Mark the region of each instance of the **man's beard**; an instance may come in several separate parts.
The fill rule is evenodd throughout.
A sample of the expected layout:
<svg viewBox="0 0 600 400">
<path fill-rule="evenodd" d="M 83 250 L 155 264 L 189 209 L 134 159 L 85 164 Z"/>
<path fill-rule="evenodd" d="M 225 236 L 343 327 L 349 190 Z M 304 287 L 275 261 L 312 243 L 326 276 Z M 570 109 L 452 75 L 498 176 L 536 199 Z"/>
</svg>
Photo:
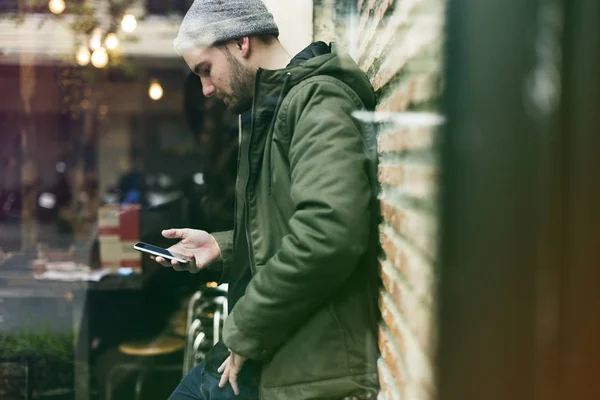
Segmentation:
<svg viewBox="0 0 600 400">
<path fill-rule="evenodd" d="M 226 53 L 230 68 L 230 75 L 231 95 L 223 93 L 221 98 L 229 110 L 237 114 L 240 114 L 248 110 L 252 107 L 255 74 L 244 66 L 227 50 Z"/>
</svg>

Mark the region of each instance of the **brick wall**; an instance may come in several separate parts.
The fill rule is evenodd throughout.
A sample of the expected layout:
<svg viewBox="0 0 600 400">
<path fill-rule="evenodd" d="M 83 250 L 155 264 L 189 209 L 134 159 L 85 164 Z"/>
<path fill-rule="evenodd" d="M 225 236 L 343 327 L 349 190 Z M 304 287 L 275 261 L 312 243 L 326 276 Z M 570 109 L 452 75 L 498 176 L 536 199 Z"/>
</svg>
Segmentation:
<svg viewBox="0 0 600 400">
<path fill-rule="evenodd" d="M 335 14 L 335 4 L 336 0 L 313 0 L 313 36 L 314 40 L 320 40 L 328 43 L 336 39 Z"/>
<path fill-rule="evenodd" d="M 383 284 L 379 300 L 382 316 L 379 332 L 379 343 L 382 356 L 378 363 L 382 390 L 379 398 L 418 400 L 435 398 L 433 359 L 435 355 L 435 275 L 437 216 L 436 194 L 437 190 L 436 118 L 432 115 L 414 114 L 398 114 L 398 112 L 435 112 L 440 91 L 442 32 L 444 3 L 440 0 L 358 0 L 354 25 L 357 49 L 352 49 L 360 66 L 368 75 L 378 95 L 377 120 L 386 121 L 379 126 L 378 148 L 380 153 L 379 178 L 382 185 L 381 210 L 385 222 L 380 227 L 384 255 L 379 265 Z"/>
<path fill-rule="evenodd" d="M 441 90 L 443 27 L 445 4 L 444 0 L 356 0 L 356 6 L 349 9 L 346 15 L 340 15 L 340 0 L 333 7 L 330 2 L 320 2 L 319 7 L 325 10 L 315 30 L 315 39 L 320 40 L 319 34 L 333 36 L 346 45 L 358 64 L 368 75 L 378 95 L 378 106 L 374 116 L 378 124 L 378 147 L 380 154 L 379 178 L 382 185 L 380 200 L 384 221 L 380 227 L 381 239 L 384 255 L 379 263 L 383 284 L 379 300 L 382 316 L 379 332 L 379 344 L 382 356 L 378 362 L 382 390 L 379 397 L 383 399 L 404 399 L 411 400 L 432 399 L 436 397 L 433 365 L 435 354 L 435 303 L 437 240 L 437 191 L 439 174 L 437 163 L 437 105 Z M 331 15 L 335 22 L 335 30 L 321 28 L 327 26 L 325 15 Z M 315 15 L 321 11 L 315 7 Z"/>
</svg>

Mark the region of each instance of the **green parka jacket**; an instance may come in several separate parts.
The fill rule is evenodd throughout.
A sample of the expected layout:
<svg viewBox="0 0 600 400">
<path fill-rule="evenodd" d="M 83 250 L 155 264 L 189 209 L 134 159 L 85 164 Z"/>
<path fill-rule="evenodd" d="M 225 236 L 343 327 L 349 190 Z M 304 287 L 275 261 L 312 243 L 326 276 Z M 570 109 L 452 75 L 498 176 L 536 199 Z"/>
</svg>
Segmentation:
<svg viewBox="0 0 600 400">
<path fill-rule="evenodd" d="M 245 193 L 238 193 L 236 204 L 236 227 L 245 226 L 247 240 L 253 277 L 245 293 L 225 322 L 223 337 L 224 344 L 236 353 L 262 362 L 260 394 L 262 400 L 286 399 L 295 400 L 339 400 L 346 396 L 375 399 L 377 391 L 377 287 L 378 221 L 376 165 L 377 155 L 374 131 L 363 126 L 351 116 L 357 109 L 373 110 L 375 102 L 374 92 L 366 76 L 350 58 L 321 42 L 310 46 L 296 57 L 287 68 L 279 70 L 258 70 L 248 144 L 240 150 L 241 157 L 249 157 L 239 165 L 249 165 L 248 178 Z M 221 250 L 223 260 L 212 268 L 223 268 L 222 276 L 226 282 L 228 269 L 233 257 L 235 230 L 213 234 Z M 243 216 L 247 218 L 244 225 L 239 220 Z"/>
</svg>

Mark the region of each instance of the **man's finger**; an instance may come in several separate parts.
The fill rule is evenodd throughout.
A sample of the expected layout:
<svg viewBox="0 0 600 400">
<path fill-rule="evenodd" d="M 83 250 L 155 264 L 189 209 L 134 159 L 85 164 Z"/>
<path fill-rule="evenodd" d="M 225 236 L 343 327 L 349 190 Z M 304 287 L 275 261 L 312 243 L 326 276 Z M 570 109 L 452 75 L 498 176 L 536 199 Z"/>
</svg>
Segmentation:
<svg viewBox="0 0 600 400">
<path fill-rule="evenodd" d="M 224 388 L 229 379 L 229 374 L 230 368 L 229 364 L 227 365 L 226 365 L 223 373 L 220 379 L 218 387 L 219 386 L 220 388 Z"/>
<path fill-rule="evenodd" d="M 183 238 L 187 235 L 187 233 L 188 229 L 168 229 L 162 231 L 162 235 L 166 238 L 174 239 Z"/>
<path fill-rule="evenodd" d="M 205 263 L 204 259 L 202 257 L 195 255 L 195 256 L 191 258 L 189 262 L 190 266 L 190 268 L 189 269 L 193 272 L 197 272 L 204 268 Z"/>
<path fill-rule="evenodd" d="M 229 375 L 229 381 L 232 387 L 235 394 L 238 395 L 240 394 L 238 385 L 237 380 L 237 375 L 238 371 L 234 368 L 230 368 Z"/>
<path fill-rule="evenodd" d="M 185 266 L 183 266 L 177 262 L 176 261 L 173 263 L 171 263 L 171 267 L 176 271 L 182 271 L 186 270 Z"/>
<path fill-rule="evenodd" d="M 155 261 L 165 267 L 170 267 L 170 264 L 163 258 L 159 256 L 155 258 Z"/>
</svg>

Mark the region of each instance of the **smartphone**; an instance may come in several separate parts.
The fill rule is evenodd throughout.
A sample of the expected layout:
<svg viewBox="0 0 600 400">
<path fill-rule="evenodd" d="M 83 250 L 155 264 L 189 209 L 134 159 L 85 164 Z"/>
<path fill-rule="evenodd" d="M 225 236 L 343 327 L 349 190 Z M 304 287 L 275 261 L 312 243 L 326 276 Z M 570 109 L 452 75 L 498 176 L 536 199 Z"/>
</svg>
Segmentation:
<svg viewBox="0 0 600 400">
<path fill-rule="evenodd" d="M 165 259 L 174 260 L 180 263 L 184 264 L 189 262 L 189 258 L 186 256 L 172 252 L 163 248 L 142 242 L 138 242 L 132 247 L 136 250 L 165 258 Z"/>
</svg>

